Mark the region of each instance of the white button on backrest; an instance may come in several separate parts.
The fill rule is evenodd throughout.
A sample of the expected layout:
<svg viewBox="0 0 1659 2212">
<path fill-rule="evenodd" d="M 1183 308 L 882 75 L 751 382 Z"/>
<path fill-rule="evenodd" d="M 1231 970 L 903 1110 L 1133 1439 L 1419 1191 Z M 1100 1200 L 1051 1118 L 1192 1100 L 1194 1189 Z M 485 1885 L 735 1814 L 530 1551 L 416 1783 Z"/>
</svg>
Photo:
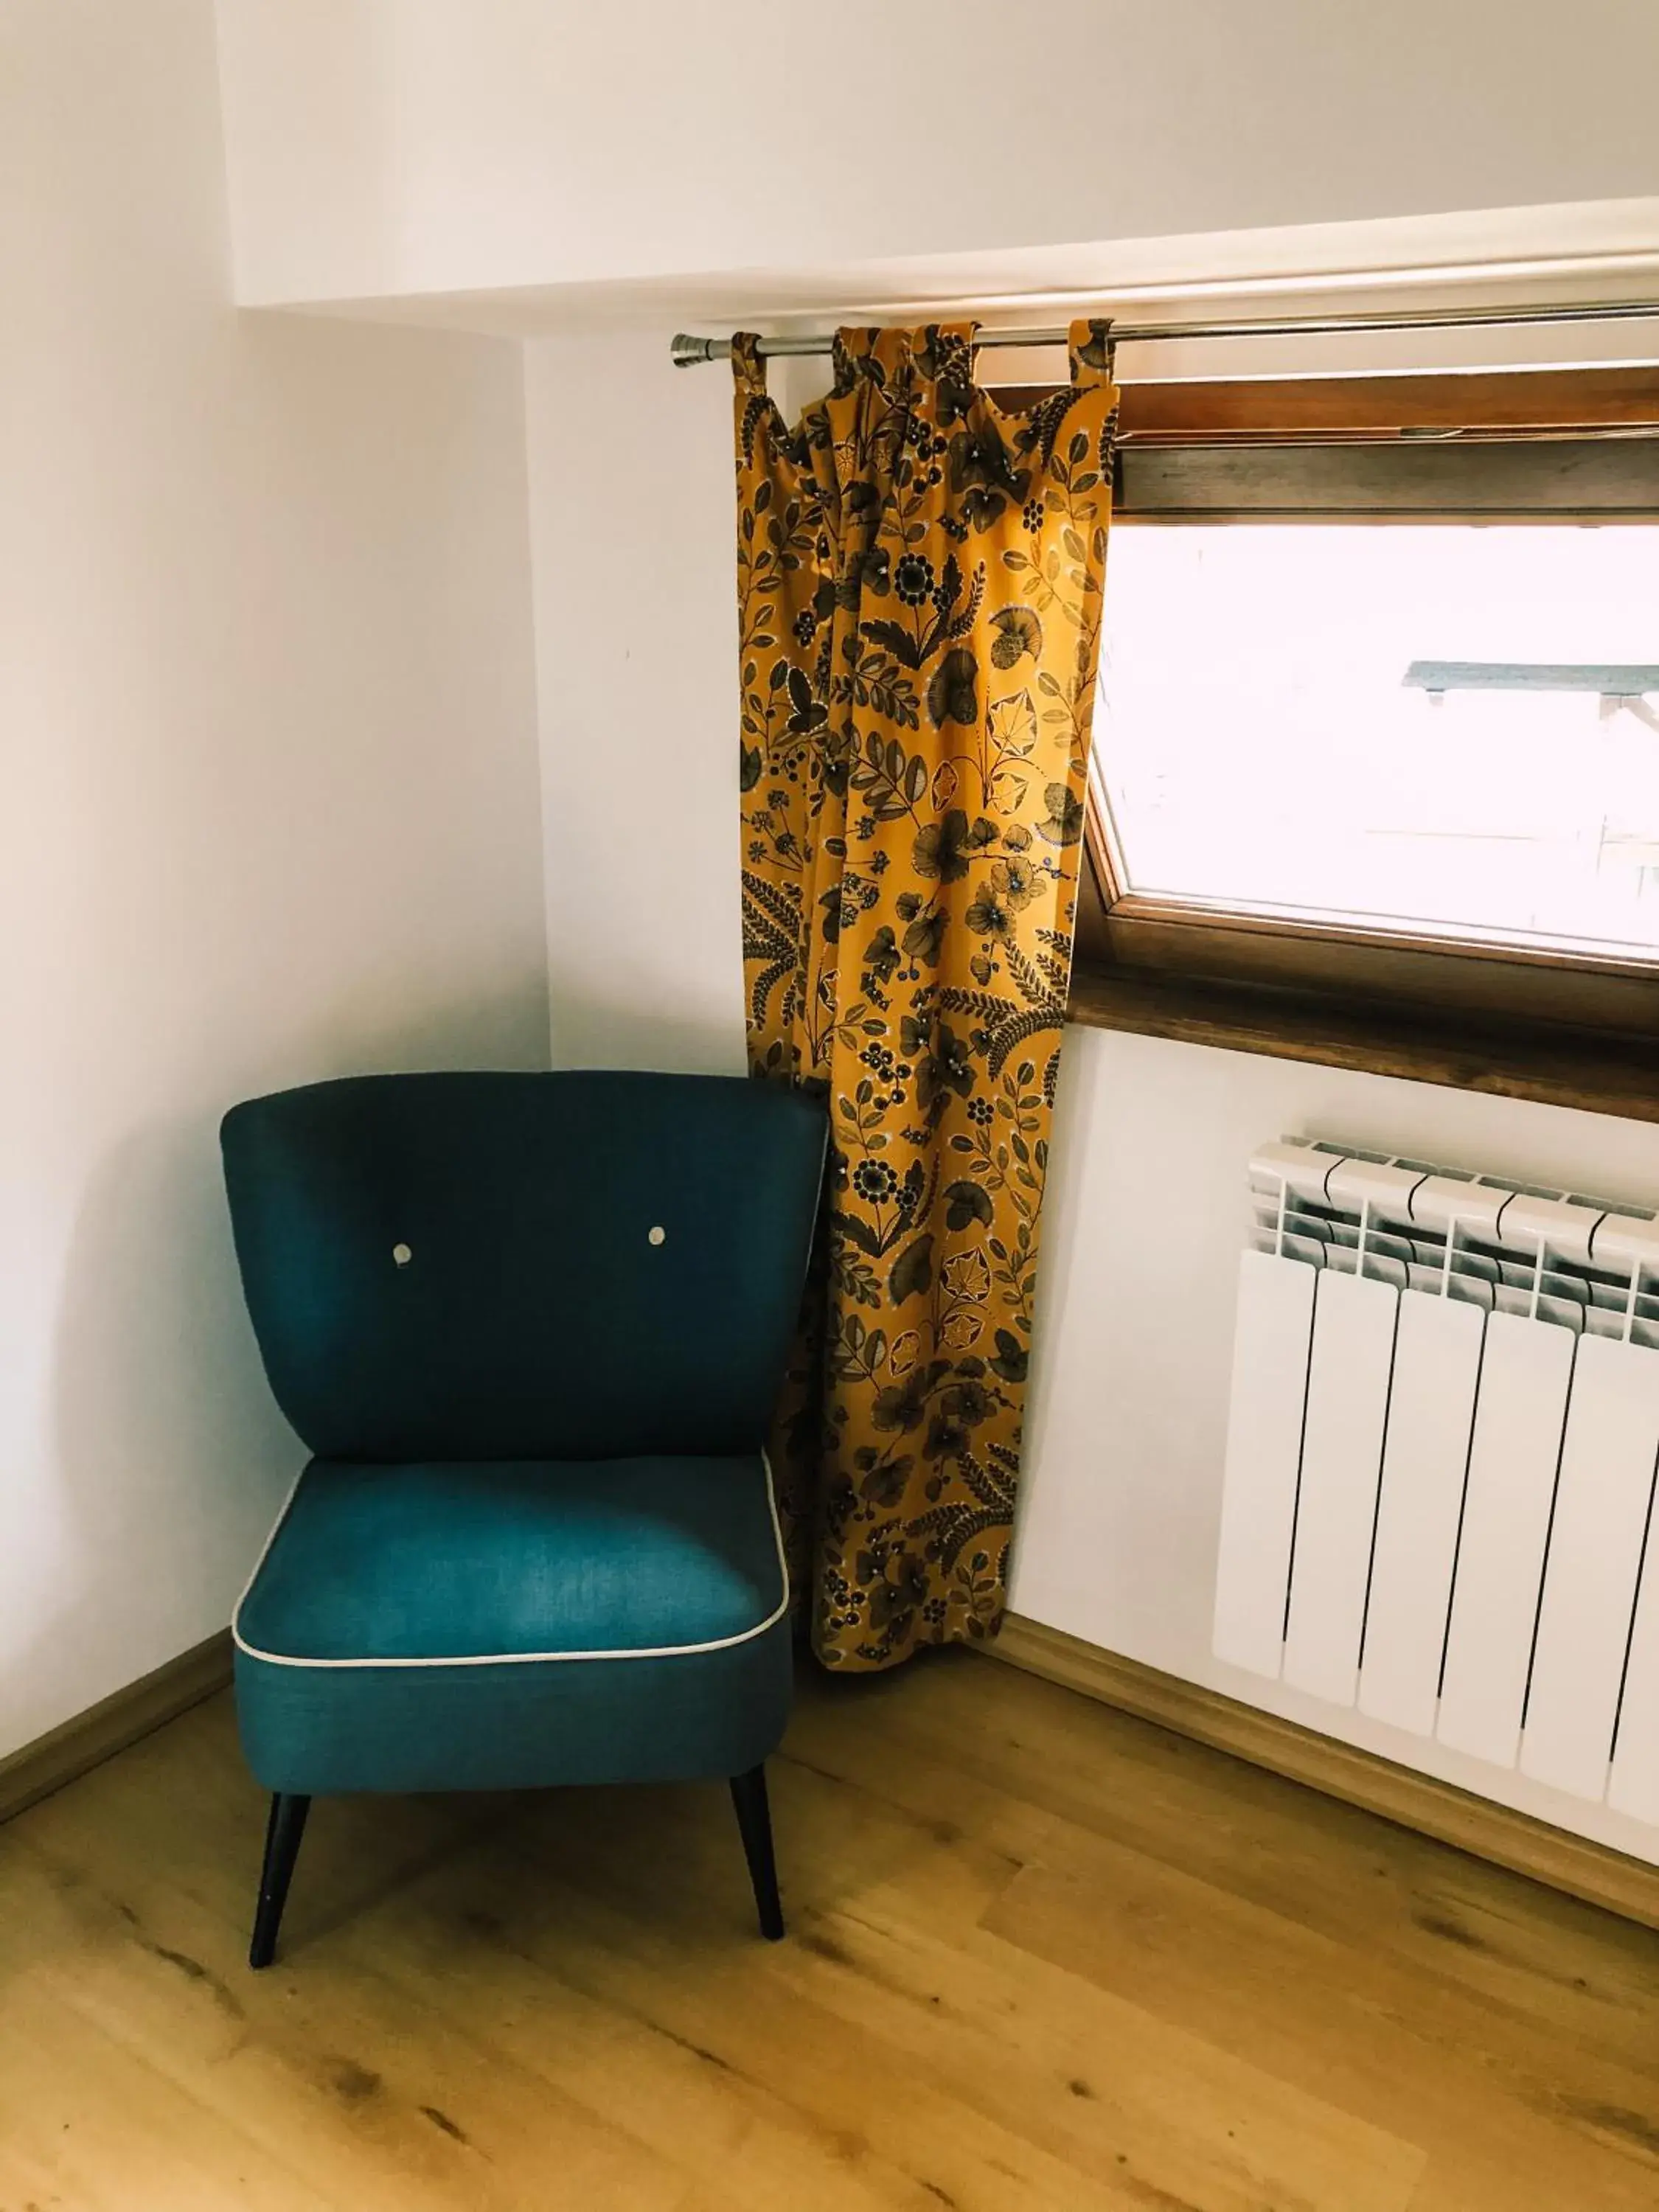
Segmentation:
<svg viewBox="0 0 1659 2212">
<path fill-rule="evenodd" d="M 399 1242 L 392 1249 L 392 1257 L 396 1265 L 400 1267 L 408 1265 L 413 1257 L 411 1249 L 407 1243 Z"/>
<path fill-rule="evenodd" d="M 662 1246 L 665 1240 L 665 1231 L 661 1225 L 654 1225 L 647 1231 L 647 1241 L 653 1247 Z"/>
</svg>

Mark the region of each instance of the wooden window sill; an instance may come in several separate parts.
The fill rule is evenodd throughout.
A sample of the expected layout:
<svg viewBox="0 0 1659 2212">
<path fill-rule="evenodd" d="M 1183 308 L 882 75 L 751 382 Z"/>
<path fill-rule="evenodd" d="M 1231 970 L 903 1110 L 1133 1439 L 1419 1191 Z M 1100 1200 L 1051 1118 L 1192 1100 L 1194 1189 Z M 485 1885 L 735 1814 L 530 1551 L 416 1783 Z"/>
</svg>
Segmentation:
<svg viewBox="0 0 1659 2212">
<path fill-rule="evenodd" d="M 1313 994 L 1114 966 L 1079 947 L 1067 1015 L 1075 1023 L 1380 1074 L 1645 1121 L 1659 1121 L 1659 1038 L 1592 1032 L 1540 1022 L 1520 1027 L 1437 1018 L 1422 1010 L 1322 998 Z"/>
</svg>

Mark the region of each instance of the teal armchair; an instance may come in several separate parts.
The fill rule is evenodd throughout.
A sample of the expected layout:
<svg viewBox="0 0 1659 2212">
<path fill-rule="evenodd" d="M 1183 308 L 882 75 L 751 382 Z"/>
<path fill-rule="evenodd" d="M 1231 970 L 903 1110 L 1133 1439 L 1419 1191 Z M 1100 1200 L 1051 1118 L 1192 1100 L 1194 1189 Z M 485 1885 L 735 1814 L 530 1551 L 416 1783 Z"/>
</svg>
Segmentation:
<svg viewBox="0 0 1659 2212">
<path fill-rule="evenodd" d="M 723 1778 L 730 1780 L 763 1933 L 782 1936 L 763 1769 L 787 1723 L 792 1676 L 787 1578 L 764 1440 L 798 1311 L 825 1152 L 823 1111 L 796 1093 L 737 1079 L 581 1073 L 392 1075 L 325 1083 L 235 1107 L 221 1133 L 234 1232 L 247 1304 L 274 1397 L 310 1452 L 234 1618 L 238 1722 L 249 1765 L 272 1798 L 250 1963 L 269 1964 L 312 1796 Z"/>
</svg>

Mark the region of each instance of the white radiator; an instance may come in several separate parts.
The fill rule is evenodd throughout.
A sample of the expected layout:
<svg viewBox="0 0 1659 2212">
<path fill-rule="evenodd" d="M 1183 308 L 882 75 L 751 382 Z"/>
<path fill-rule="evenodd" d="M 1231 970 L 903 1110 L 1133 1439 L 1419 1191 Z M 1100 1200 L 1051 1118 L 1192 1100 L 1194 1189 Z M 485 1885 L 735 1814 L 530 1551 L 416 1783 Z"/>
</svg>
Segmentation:
<svg viewBox="0 0 1659 2212">
<path fill-rule="evenodd" d="M 1322 1143 L 1267 1145 L 1251 1163 L 1252 1227 L 1241 1261 L 1213 1642 L 1224 1661 L 1659 1825 L 1659 1530 L 1654 1523 L 1659 1452 L 1659 1219 L 1649 1212 Z"/>
</svg>

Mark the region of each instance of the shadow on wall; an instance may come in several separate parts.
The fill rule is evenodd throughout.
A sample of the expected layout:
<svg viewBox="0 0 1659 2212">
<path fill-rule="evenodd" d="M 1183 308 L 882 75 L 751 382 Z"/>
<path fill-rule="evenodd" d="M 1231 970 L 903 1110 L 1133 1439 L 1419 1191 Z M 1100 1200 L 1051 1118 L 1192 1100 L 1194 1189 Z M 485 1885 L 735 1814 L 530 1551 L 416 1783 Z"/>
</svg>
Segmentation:
<svg viewBox="0 0 1659 2212">
<path fill-rule="evenodd" d="M 544 1030 L 545 979 L 537 971 L 497 998 L 427 1013 L 377 1034 L 374 1018 L 337 1006 L 308 1042 L 254 1070 L 244 1089 L 191 1115 L 131 1125 L 88 1174 L 61 1273 L 40 1468 L 14 1492 L 8 1566 L 16 1579 L 8 1607 L 17 1643 L 4 1656 L 0 1757 L 222 1628 L 280 1502 L 305 1455 L 271 1401 L 242 1300 L 216 1141 L 219 1114 L 238 1097 L 348 1073 L 545 1064 L 523 1046 Z"/>
<path fill-rule="evenodd" d="M 552 1058 L 555 1066 L 653 1070 L 672 1073 L 742 1075 L 747 1073 L 746 1048 L 740 1015 L 731 1024 L 678 1015 L 658 1006 L 635 1006 L 568 991 L 556 981 L 551 1009 Z"/>
</svg>

